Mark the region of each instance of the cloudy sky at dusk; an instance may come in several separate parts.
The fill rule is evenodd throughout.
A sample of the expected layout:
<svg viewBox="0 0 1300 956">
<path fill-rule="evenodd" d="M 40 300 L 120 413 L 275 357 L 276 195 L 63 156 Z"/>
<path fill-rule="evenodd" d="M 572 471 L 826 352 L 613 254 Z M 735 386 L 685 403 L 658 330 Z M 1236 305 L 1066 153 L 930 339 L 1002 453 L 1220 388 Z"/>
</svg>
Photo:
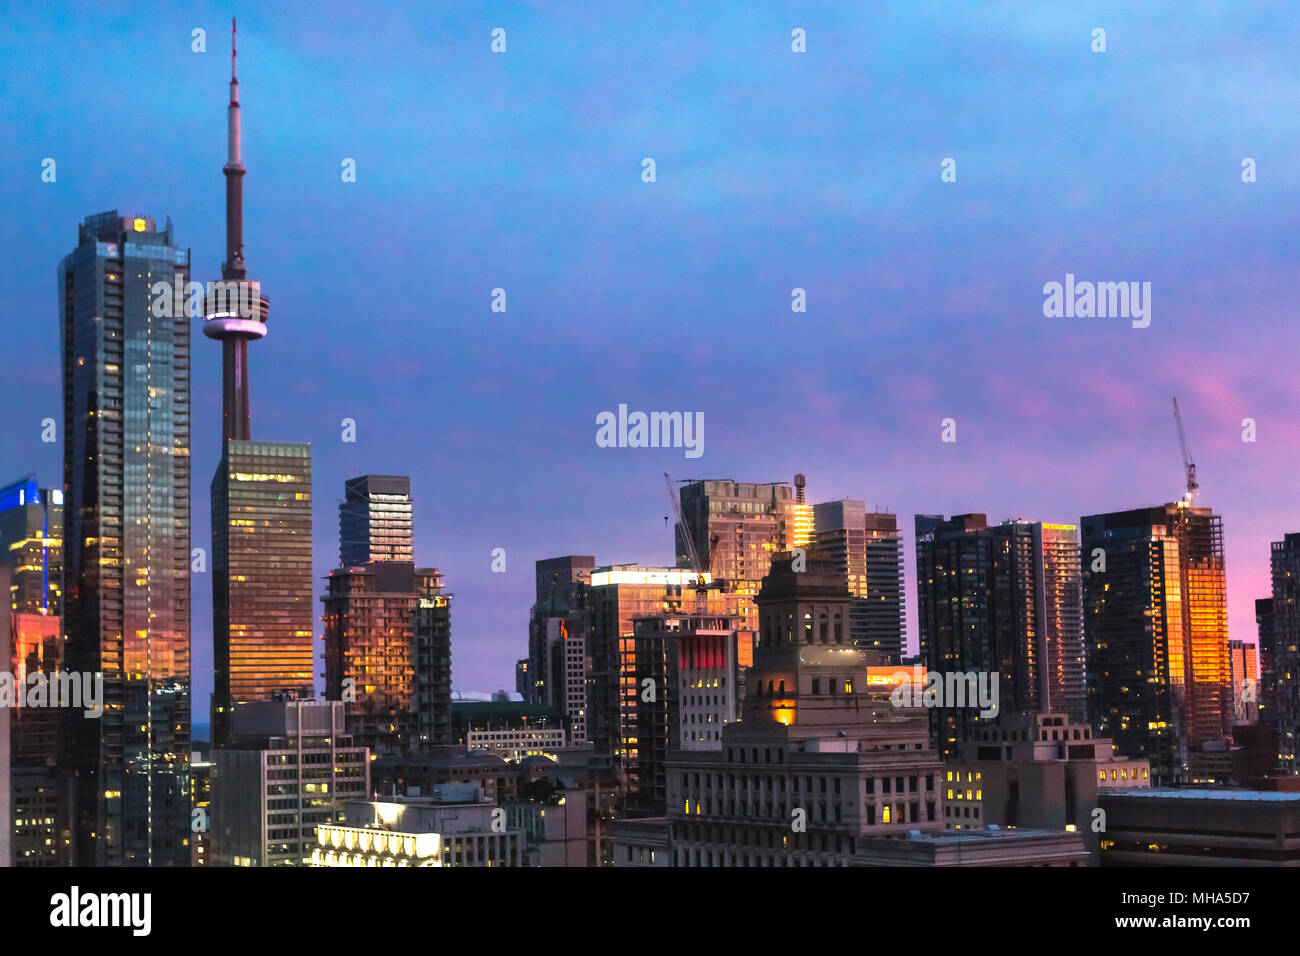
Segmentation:
<svg viewBox="0 0 1300 956">
<path fill-rule="evenodd" d="M 254 438 L 313 443 L 316 577 L 337 564 L 337 507 L 346 477 L 368 472 L 412 475 L 419 563 L 441 567 L 453 594 L 453 681 L 459 690 L 512 689 L 539 557 L 588 552 L 604 563 L 671 561 L 662 474 L 772 482 L 806 472 L 811 501 L 851 496 L 896 512 L 908 530 L 915 512 L 1075 522 L 1083 514 L 1163 503 L 1184 491 L 1170 396 L 1178 395 L 1201 483 L 1200 501 L 1224 516 L 1231 637 L 1255 640 L 1253 599 L 1268 595 L 1268 542 L 1299 529 L 1295 209 L 1300 208 L 1300 13 L 1291 5 L 1071 4 L 1049 13 L 1018 3 L 976 11 L 961 4 L 568 4 L 375 7 L 354 3 L 89 6 L 44 2 L 0 17 L 0 196 L 9 221 L 0 238 L 7 322 L 0 379 L 0 483 L 34 471 L 44 484 L 61 480 L 61 447 L 40 443 L 41 418 L 62 419 L 55 271 L 86 216 L 107 210 L 171 220 L 199 281 L 218 277 L 222 255 L 229 16 L 238 15 L 244 133 L 246 258 L 272 304 L 268 338 L 250 346 Z M 208 546 L 208 483 L 220 457 L 220 349 L 194 323 L 193 545 Z M 618 408 L 704 412 L 705 451 L 597 448 L 595 415 Z M 1152 322 L 1142 330 L 1119 318 L 1044 318 L 1043 283 L 1078 279 L 1151 282 Z M 195 717 L 204 721 L 211 684 L 211 582 L 196 575 L 193 590 Z M 909 641 L 915 647 L 913 553 L 907 544 Z M 791 313 L 792 288 L 807 289 L 808 312 Z M 507 30 L 506 54 L 489 51 L 492 28 Z M 957 443 L 940 442 L 940 421 L 957 420 Z M 491 573 L 491 550 L 506 548 L 507 573 Z M 341 419 L 357 420 L 357 443 L 341 442 Z M 793 28 L 807 30 L 807 53 L 790 52 Z M 57 159 L 57 183 L 40 181 L 44 157 Z M 191 52 L 193 28 L 207 29 L 207 53 Z M 343 158 L 356 158 L 357 183 L 340 181 Z M 956 159 L 957 182 L 940 182 L 943 158 Z M 490 311 L 495 287 L 507 290 L 508 312 Z M 656 159 L 657 182 L 641 181 L 642 158 Z M 1106 29 L 1106 53 L 1091 52 L 1093 28 Z M 1255 159 L 1258 182 L 1242 183 L 1243 158 Z M 1257 442 L 1241 441 L 1246 417 L 1257 421 Z"/>
</svg>

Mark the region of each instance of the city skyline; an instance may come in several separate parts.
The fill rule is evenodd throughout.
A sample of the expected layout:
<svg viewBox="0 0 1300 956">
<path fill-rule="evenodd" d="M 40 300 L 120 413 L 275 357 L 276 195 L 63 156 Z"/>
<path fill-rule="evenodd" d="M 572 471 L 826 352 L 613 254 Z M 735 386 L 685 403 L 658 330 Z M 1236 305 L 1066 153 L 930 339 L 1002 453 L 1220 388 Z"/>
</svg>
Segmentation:
<svg viewBox="0 0 1300 956">
<path fill-rule="evenodd" d="M 1294 353 L 1282 217 L 1299 184 L 1284 164 L 1296 146 L 1249 108 L 1250 95 L 1210 60 L 1189 92 L 1158 76 L 1166 50 L 1158 12 L 1108 7 L 1096 14 L 953 15 L 970 34 L 935 37 L 924 10 L 876 24 L 840 11 L 773 10 L 742 21 L 696 10 L 694 43 L 729 70 L 746 63 L 768 105 L 740 109 L 715 70 L 673 79 L 578 42 L 590 29 L 632 35 L 670 62 L 680 36 L 670 17 L 619 15 L 601 26 L 562 17 L 462 13 L 384 41 L 432 65 L 392 86 L 347 45 L 352 32 L 384 29 L 340 7 L 307 28 L 277 12 L 241 17 L 248 253 L 276 306 L 275 332 L 255 350 L 254 433 L 312 443 L 315 598 L 338 559 L 333 534 L 345 480 L 365 474 L 411 475 L 416 555 L 441 570 L 454 596 L 453 651 L 458 689 L 508 689 L 526 635 L 536 559 L 583 553 L 608 563 L 673 564 L 660 475 L 753 481 L 807 474 L 809 503 L 854 497 L 898 514 L 973 514 L 1075 524 L 1085 515 L 1163 504 L 1184 486 L 1168 397 L 1179 395 L 1203 486 L 1197 500 L 1224 518 L 1230 637 L 1254 642 L 1254 600 L 1269 595 L 1269 544 L 1296 529 L 1288 481 L 1295 389 L 1277 356 Z M 59 484 L 62 443 L 41 443 L 42 418 L 62 420 L 52 271 L 82 220 L 104 209 L 172 221 L 198 279 L 218 272 L 222 194 L 213 174 L 228 9 L 73 23 L 56 39 L 36 12 L 14 14 L 25 52 L 5 59 L 4 159 L 31 174 L 0 185 L 20 219 L 49 226 L 27 242 L 3 239 L 21 300 L 46 304 L 9 334 L 24 363 L 0 384 L 0 401 L 24 411 L 0 437 L 1 482 L 33 472 L 44 488 Z M 1123 135 L 1076 107 L 1056 117 L 1051 95 L 1027 91 L 986 131 L 955 115 L 962 97 L 996 112 L 999 80 L 946 68 L 952 57 L 1002 56 L 1009 84 L 1045 74 L 1061 55 L 1085 57 L 1092 20 L 1105 21 L 1112 42 L 1088 93 L 1114 105 Z M 704 459 L 684 463 L 680 450 L 597 448 L 596 414 L 624 402 L 635 408 L 699 408 L 709 420 Z M 1065 276 L 1153 282 L 1153 324 L 1044 318 L 1041 285 Z M 191 373 L 193 474 L 217 469 L 221 358 L 196 338 Z M 203 716 L 212 674 L 210 583 L 193 576 L 193 713 Z M 15 122 L 44 97 L 70 103 L 78 76 L 130 111 L 68 110 L 66 126 Z M 149 86 L 121 51 L 147 48 L 155 68 L 175 75 L 175 103 L 139 96 Z M 1293 40 L 1233 17 L 1233 36 L 1254 37 L 1258 56 L 1294 60 Z M 192 546 L 211 548 L 203 490 L 191 492 Z M 399 117 L 409 96 L 413 132 L 367 114 L 364 103 L 381 100 Z M 1187 106 L 1215 110 L 1216 127 L 1154 117 Z M 787 37 L 796 20 L 810 32 L 808 58 L 791 67 Z M 36 56 L 58 64 L 54 87 L 15 68 Z M 512 37 L 504 62 L 488 54 L 488 34 L 499 18 Z M 617 97 L 637 96 L 637 111 L 610 130 L 602 125 Z M 907 609 L 916 605 L 915 544 L 904 534 Z M 126 145 L 87 162 L 81 146 L 111 132 Z M 829 117 L 805 116 L 798 100 L 814 91 L 834 105 Z M 1070 120 L 1083 120 L 1082 153 L 1050 143 L 1071 133 Z M 884 84 L 880 117 L 849 105 Z M 441 136 L 416 95 L 448 105 Z M 1219 24 L 1205 16 L 1181 42 L 1209 42 Z M 773 365 L 742 393 L 727 376 Z M 922 110 L 924 135 L 901 125 L 908 105 Z M 1243 156 L 1260 161 L 1259 182 L 1240 182 Z M 658 157 L 658 182 L 641 182 L 642 157 Z M 957 158 L 958 182 L 940 182 L 940 160 Z M 794 287 L 807 289 L 808 313 L 789 312 Z M 1120 99 L 1138 81 L 1152 94 L 1142 105 Z M 207 53 L 189 50 L 194 26 L 207 28 Z M 357 183 L 340 181 L 340 161 L 357 159 Z M 941 421 L 956 418 L 957 443 L 940 442 Z M 40 181 L 45 156 L 58 160 L 56 182 Z M 1258 442 L 1240 441 L 1246 417 L 1258 422 Z M 492 289 L 508 292 L 507 312 L 491 311 Z M 788 180 L 792 169 L 817 169 L 815 183 Z M 704 101 L 697 112 L 674 113 L 683 96 Z M 493 572 L 493 548 L 506 549 L 507 573 Z M 909 650 L 917 649 L 915 613 L 906 613 Z M 341 441 L 346 418 L 356 422 L 356 443 Z M 171 155 L 157 158 L 164 122 Z"/>
</svg>

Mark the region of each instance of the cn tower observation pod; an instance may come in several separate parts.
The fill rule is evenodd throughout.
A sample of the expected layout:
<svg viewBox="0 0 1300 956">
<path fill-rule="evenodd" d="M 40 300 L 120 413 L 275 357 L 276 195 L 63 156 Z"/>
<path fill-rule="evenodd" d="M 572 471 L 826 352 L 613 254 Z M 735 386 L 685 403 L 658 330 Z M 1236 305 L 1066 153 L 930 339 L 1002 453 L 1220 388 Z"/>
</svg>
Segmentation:
<svg viewBox="0 0 1300 956">
<path fill-rule="evenodd" d="M 220 340 L 230 338 L 259 339 L 267 334 L 266 324 L 269 312 L 269 300 L 260 293 L 259 283 L 252 280 L 227 280 L 209 284 L 203 332 L 206 337 Z"/>
</svg>

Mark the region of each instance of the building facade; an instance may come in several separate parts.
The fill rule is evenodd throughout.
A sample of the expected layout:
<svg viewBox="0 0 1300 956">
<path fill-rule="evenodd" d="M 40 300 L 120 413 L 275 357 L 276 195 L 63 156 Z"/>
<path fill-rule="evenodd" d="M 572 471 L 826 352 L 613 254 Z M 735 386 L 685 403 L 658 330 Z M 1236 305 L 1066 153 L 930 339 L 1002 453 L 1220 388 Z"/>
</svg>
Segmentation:
<svg viewBox="0 0 1300 956">
<path fill-rule="evenodd" d="M 1100 794 L 1099 804 L 1105 815 L 1106 829 L 1101 842 L 1102 866 L 1140 867 L 1215 867 L 1300 866 L 1300 792 L 1182 788 L 1158 788 L 1145 790 L 1121 790 Z"/>
<path fill-rule="evenodd" d="M 982 513 L 947 518 L 919 515 L 915 519 L 920 654 L 934 672 L 998 674 L 999 714 L 1023 714 L 1056 708 L 1082 716 L 1086 684 L 1076 530 L 1073 526 L 1010 520 L 991 527 Z M 975 708 L 932 707 L 931 721 L 936 743 L 948 757 L 957 754 L 963 741 L 975 738 L 981 717 Z"/>
<path fill-rule="evenodd" d="M 975 740 L 967 742 L 960 757 L 945 764 L 945 824 L 951 829 L 976 829 L 986 827 L 1008 827 L 1080 833 L 1095 864 L 1099 847 L 1099 832 L 1095 826 L 1099 792 L 1151 787 L 1148 761 L 1116 754 L 1111 740 L 1094 735 L 1090 725 L 1077 723 L 1064 713 L 1013 716 L 981 727 Z"/>
<path fill-rule="evenodd" d="M 409 562 L 379 562 L 332 570 L 327 580 L 328 591 L 321 599 L 324 605 L 325 691 L 327 698 L 344 702 L 349 732 L 357 742 L 378 754 L 419 751 L 421 744 L 419 684 L 423 681 L 433 686 L 439 675 L 418 673 L 420 664 L 437 669 L 440 656 L 430 653 L 421 656 L 416 641 L 416 616 L 422 600 L 435 601 L 442 596 L 442 577 L 437 568 L 418 568 Z"/>
<path fill-rule="evenodd" d="M 345 500 L 340 506 L 340 566 L 346 568 L 378 561 L 393 562 L 414 562 L 413 515 L 409 476 L 364 475 L 345 481 Z"/>
<path fill-rule="evenodd" d="M 399 796 L 380 801 L 350 801 L 345 807 L 343 821 L 320 827 L 310 863 L 315 867 L 521 867 L 525 864 L 526 836 L 521 827 L 508 827 L 505 809 L 473 784 L 462 783 L 437 786 L 429 796 L 409 797 Z"/>
<path fill-rule="evenodd" d="M 308 866 L 317 843 L 317 827 L 340 821 L 345 801 L 366 798 L 370 789 L 369 750 L 355 745 L 347 735 L 341 703 L 297 698 L 282 694 L 280 699 L 238 704 L 233 713 L 230 746 L 213 752 L 215 757 L 211 786 L 211 857 L 215 866 Z"/>
<path fill-rule="evenodd" d="M 1228 736 L 1231 701 L 1225 578 L 1221 520 L 1207 508 L 1190 507 L 1182 501 L 1159 507 L 1088 516 L 1082 519 L 1082 556 L 1090 722 L 1122 752 L 1151 760 L 1151 773 L 1161 785 L 1189 778 L 1189 750 Z"/>
<path fill-rule="evenodd" d="M 903 547 L 895 515 L 884 513 L 867 513 L 863 501 L 844 499 L 814 505 L 815 546 L 830 553 L 837 570 L 845 574 L 852 597 L 850 628 L 852 640 L 860 648 L 888 654 L 894 662 L 902 661 L 905 621 L 904 600 Z"/>
<path fill-rule="evenodd" d="M 61 489 L 40 488 L 35 479 L 30 477 L 0 489 L 0 566 L 8 566 L 13 572 L 10 580 L 9 605 L 15 612 L 58 617 L 62 616 L 63 493 Z"/>
<path fill-rule="evenodd" d="M 667 614 L 634 620 L 634 667 L 638 690 L 635 725 L 638 759 L 633 786 L 638 811 L 662 816 L 667 806 L 667 756 L 674 750 L 720 750 L 723 728 L 739 719 L 742 695 L 740 641 L 752 642 L 752 634 L 738 630 L 739 615 L 716 617 L 693 614 Z M 752 660 L 752 647 L 747 647 L 745 657 Z"/>
<path fill-rule="evenodd" d="M 103 674 L 105 709 L 101 719 L 85 719 L 79 711 L 67 711 L 65 771 L 71 776 L 73 861 L 86 866 L 188 865 L 190 818 L 187 760 L 190 749 L 190 321 L 182 309 L 158 316 L 150 301 L 154 285 L 189 281 L 189 252 L 175 243 L 170 223 L 160 232 L 150 217 L 124 218 L 114 211 L 88 217 L 79 227 L 77 248 L 59 264 L 58 283 L 63 368 L 64 506 L 63 567 L 66 666 L 75 672 Z"/>
<path fill-rule="evenodd" d="M 1270 557 L 1272 597 L 1256 602 L 1259 648 L 1261 661 L 1260 720 L 1277 732 L 1278 771 L 1289 774 L 1300 772 L 1300 766 L 1297 762 L 1297 748 L 1300 744 L 1300 533 L 1290 533 L 1271 545 Z"/>
<path fill-rule="evenodd" d="M 313 693 L 314 625 L 312 570 L 312 478 L 310 445 L 230 439 L 227 443 L 211 489 L 213 548 L 214 683 L 211 723 L 214 746 L 225 746 L 229 740 L 231 707 L 240 703 L 270 699 L 277 691 L 288 690 L 309 698 Z"/>
<path fill-rule="evenodd" d="M 776 553 L 795 546 L 796 528 L 796 502 L 792 487 L 783 482 L 761 484 L 719 480 L 702 480 L 684 483 L 679 490 L 682 524 L 675 529 L 677 565 L 684 568 L 690 563 L 683 534 L 690 535 L 695 550 L 714 579 L 725 583 L 726 589 L 737 596 L 742 629 L 755 630 L 757 616 L 756 595 Z M 806 505 L 800 520 L 811 530 Z"/>
<path fill-rule="evenodd" d="M 738 613 L 739 596 L 731 592 L 697 587 L 697 573 L 688 569 L 632 566 L 599 567 L 592 574 L 587 599 L 586 653 L 591 656 L 591 683 L 588 697 L 587 734 L 594 748 L 619 758 L 629 788 L 635 783 L 638 746 L 637 711 L 641 690 L 636 668 L 635 618 L 687 611 L 717 617 Z"/>
<path fill-rule="evenodd" d="M 675 866 L 850 866 L 866 838 L 943 831 L 942 762 L 930 743 L 927 722 L 911 708 L 896 708 L 870 689 L 866 653 L 851 646 L 848 629 L 851 593 L 826 552 L 808 551 L 806 570 L 794 571 L 794 556 L 788 553 L 776 558 L 758 596 L 759 630 L 741 721 L 724 726 L 720 750 L 673 751 L 668 758 L 668 837 Z"/>
</svg>

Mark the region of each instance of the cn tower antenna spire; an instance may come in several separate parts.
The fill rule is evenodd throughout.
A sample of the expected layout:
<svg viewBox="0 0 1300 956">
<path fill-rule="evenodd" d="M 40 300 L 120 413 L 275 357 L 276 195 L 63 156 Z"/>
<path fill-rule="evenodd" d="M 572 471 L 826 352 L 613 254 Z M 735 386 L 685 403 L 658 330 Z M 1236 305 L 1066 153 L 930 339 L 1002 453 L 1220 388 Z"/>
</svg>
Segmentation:
<svg viewBox="0 0 1300 956">
<path fill-rule="evenodd" d="M 242 184 L 246 169 L 242 161 L 242 122 L 237 74 L 236 19 L 231 17 L 231 72 L 228 109 L 228 154 L 223 170 L 226 184 L 226 254 L 221 270 L 224 297 L 210 294 L 203 334 L 223 342 L 223 440 L 248 440 L 250 436 L 250 405 L 247 348 L 249 342 L 265 336 L 269 301 L 261 295 L 259 283 L 248 278 L 244 254 Z"/>
</svg>

